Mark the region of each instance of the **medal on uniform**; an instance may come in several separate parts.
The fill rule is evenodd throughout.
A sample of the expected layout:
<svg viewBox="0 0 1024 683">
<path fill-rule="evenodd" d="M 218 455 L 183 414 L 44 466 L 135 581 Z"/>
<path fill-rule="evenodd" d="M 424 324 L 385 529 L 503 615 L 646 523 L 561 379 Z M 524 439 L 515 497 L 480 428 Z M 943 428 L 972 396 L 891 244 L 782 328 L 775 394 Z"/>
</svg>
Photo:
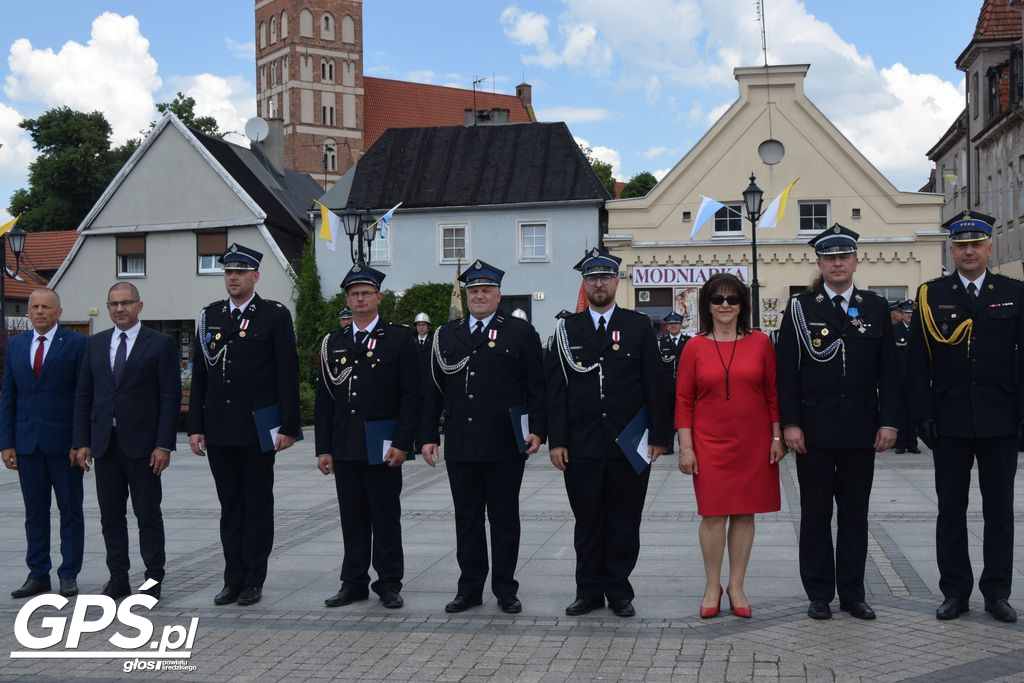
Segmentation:
<svg viewBox="0 0 1024 683">
<path fill-rule="evenodd" d="M 620 347 L 619 343 L 620 339 L 620 330 L 616 330 L 612 332 L 612 338 L 613 342 L 612 349 L 617 351 Z"/>
<path fill-rule="evenodd" d="M 245 331 L 248 328 L 250 321 L 249 319 L 241 319 L 239 325 L 240 333 L 239 331 L 239 336 L 243 338 L 247 335 Z"/>
<path fill-rule="evenodd" d="M 221 332 L 220 334 L 219 332 L 214 335 L 214 339 L 219 340 L 221 339 Z"/>
<path fill-rule="evenodd" d="M 852 307 L 848 309 L 848 313 L 849 317 L 854 318 L 858 318 L 859 314 L 859 309 L 856 307 Z"/>
<path fill-rule="evenodd" d="M 373 357 L 374 354 L 373 351 L 377 343 L 376 339 L 371 338 L 367 342 L 367 346 L 368 350 L 366 354 L 367 357 Z"/>
<path fill-rule="evenodd" d="M 209 347 L 211 351 L 216 349 L 216 343 L 214 342 L 210 342 Z"/>
<path fill-rule="evenodd" d="M 816 338 L 812 340 L 812 344 L 814 348 L 818 348 L 821 346 L 822 342 L 820 338 Z"/>
<path fill-rule="evenodd" d="M 492 329 L 488 331 L 488 340 L 489 338 L 488 347 L 493 349 L 496 345 L 495 341 L 497 336 L 497 329 Z"/>
<path fill-rule="evenodd" d="M 345 365 L 347 362 L 347 358 L 346 356 L 342 356 L 340 359 L 340 363 L 341 365 Z"/>
<path fill-rule="evenodd" d="M 829 331 L 827 328 L 823 328 L 821 331 L 821 335 L 823 336 L 827 336 L 829 335 Z"/>
</svg>

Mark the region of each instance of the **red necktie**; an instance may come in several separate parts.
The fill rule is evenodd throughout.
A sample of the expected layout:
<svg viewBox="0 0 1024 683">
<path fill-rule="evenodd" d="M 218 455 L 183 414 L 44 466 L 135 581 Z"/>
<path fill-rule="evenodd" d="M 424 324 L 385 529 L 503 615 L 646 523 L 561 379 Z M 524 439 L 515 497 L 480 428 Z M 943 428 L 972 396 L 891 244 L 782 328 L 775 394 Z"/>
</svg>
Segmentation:
<svg viewBox="0 0 1024 683">
<path fill-rule="evenodd" d="M 38 345 L 34 357 L 33 366 L 33 370 L 36 380 L 40 378 L 42 370 L 44 350 L 44 344 L 47 338 L 41 335 L 38 339 Z"/>
</svg>

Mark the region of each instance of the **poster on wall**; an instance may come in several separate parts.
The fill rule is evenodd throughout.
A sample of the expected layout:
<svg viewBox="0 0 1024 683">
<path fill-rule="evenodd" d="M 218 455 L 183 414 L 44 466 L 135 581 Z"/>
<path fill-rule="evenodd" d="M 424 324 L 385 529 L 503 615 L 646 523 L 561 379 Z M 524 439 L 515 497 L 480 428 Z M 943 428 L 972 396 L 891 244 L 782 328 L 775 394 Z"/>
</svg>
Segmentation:
<svg viewBox="0 0 1024 683">
<path fill-rule="evenodd" d="M 699 291 L 699 287 L 674 287 L 673 310 L 683 317 L 682 328 L 682 334 L 690 336 L 695 336 L 699 328 L 698 299 Z"/>
</svg>

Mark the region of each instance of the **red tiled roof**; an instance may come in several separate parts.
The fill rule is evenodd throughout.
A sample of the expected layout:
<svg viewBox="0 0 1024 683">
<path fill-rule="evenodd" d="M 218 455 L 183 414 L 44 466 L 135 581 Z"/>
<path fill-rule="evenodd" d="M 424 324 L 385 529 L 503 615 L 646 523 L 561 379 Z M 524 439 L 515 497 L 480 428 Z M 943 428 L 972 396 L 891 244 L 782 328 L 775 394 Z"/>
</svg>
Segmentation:
<svg viewBox="0 0 1024 683">
<path fill-rule="evenodd" d="M 474 108 L 473 90 L 370 77 L 365 77 L 363 81 L 364 87 L 364 150 L 368 150 L 388 128 L 404 128 L 463 125 L 465 121 L 465 110 Z M 477 91 L 476 96 L 476 110 L 509 109 L 509 122 L 523 123 L 537 120 L 517 96 Z"/>
<path fill-rule="evenodd" d="M 984 0 L 980 12 L 974 35 L 972 40 L 1013 40 L 1022 38 L 1022 22 L 1020 13 L 1010 8 L 1008 0 Z"/>
<path fill-rule="evenodd" d="M 51 276 L 61 265 L 77 239 L 78 234 L 76 230 L 65 230 L 61 231 L 29 232 L 26 236 L 25 245 L 20 261 L 18 280 L 7 279 L 5 283 L 5 294 L 6 298 L 27 300 L 31 291 L 47 284 Z M 15 257 L 8 247 L 5 252 L 7 267 L 13 271 L 15 264 Z"/>
</svg>

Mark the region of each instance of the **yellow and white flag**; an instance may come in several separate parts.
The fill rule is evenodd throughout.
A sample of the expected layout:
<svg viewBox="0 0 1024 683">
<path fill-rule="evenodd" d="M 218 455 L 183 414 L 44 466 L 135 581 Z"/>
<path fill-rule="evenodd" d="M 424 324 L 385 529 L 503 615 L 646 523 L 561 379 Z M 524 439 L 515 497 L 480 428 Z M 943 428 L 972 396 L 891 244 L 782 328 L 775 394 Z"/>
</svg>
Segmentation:
<svg viewBox="0 0 1024 683">
<path fill-rule="evenodd" d="M 0 237 L 1 237 L 14 228 L 17 223 L 20 219 L 22 214 L 19 214 L 18 216 L 0 226 Z"/>
<path fill-rule="evenodd" d="M 783 190 L 768 206 L 762 213 L 761 217 L 758 222 L 758 228 L 776 228 L 778 224 L 783 218 L 789 195 L 793 187 L 799 179 L 799 176 L 783 189 Z"/>
<path fill-rule="evenodd" d="M 327 207 L 318 201 L 314 200 L 320 206 L 321 218 L 321 224 L 318 236 L 326 242 L 325 248 L 329 251 L 334 252 L 336 247 L 336 241 L 341 229 L 341 218 Z"/>
</svg>

